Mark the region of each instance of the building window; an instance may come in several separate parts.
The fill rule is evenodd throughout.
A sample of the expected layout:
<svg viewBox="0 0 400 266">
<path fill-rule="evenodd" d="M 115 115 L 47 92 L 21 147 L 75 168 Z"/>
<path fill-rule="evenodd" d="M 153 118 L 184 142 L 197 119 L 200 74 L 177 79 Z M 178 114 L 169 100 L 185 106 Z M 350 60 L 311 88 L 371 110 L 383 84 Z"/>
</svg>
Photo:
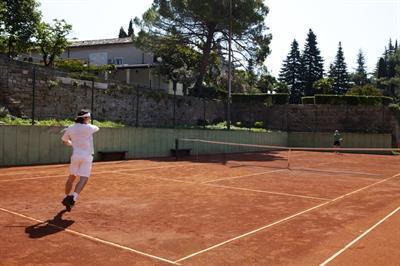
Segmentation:
<svg viewBox="0 0 400 266">
<path fill-rule="evenodd" d="M 121 57 L 116 57 L 118 58 L 114 58 L 115 65 L 122 65 L 123 63 L 123 58 Z"/>
</svg>

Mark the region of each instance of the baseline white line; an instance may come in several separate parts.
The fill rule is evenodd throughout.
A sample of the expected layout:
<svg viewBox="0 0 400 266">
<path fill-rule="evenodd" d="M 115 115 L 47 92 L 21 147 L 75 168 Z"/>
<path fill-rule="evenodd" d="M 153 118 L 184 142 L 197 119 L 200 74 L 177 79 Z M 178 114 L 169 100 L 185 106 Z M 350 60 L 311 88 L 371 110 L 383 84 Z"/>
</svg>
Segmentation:
<svg viewBox="0 0 400 266">
<path fill-rule="evenodd" d="M 207 248 L 191 254 L 177 260 L 174 262 L 180 262 L 200 254 L 216 248 L 239 239 L 258 232 L 273 226 L 289 220 L 303 214 L 332 203 L 346 197 L 384 182 L 399 176 L 399 173 L 392 176 L 364 187 L 351 192 L 347 193 L 336 198 L 320 204 L 316 206 L 310 208 L 294 214 L 279 220 L 256 229 L 238 236 L 227 240 Z"/>
<path fill-rule="evenodd" d="M 277 170 L 273 170 L 264 172 L 248 174 L 239 176 L 230 177 L 217 179 L 201 182 L 203 184 L 215 182 L 225 180 L 235 179 L 239 178 L 255 176 L 260 175 L 276 172 L 282 171 L 286 171 L 289 169 L 279 169 Z"/>
<path fill-rule="evenodd" d="M 310 199 L 314 199 L 326 201 L 332 199 L 309 196 L 294 194 L 269 191 L 259 190 L 243 188 L 231 186 L 218 185 L 210 184 L 203 184 L 208 186 L 217 187 L 231 189 L 241 190 L 245 191 L 258 192 L 268 194 L 272 194 L 286 196 L 303 198 Z"/>
<path fill-rule="evenodd" d="M 65 177 L 68 177 L 68 174 L 63 174 L 65 175 L 58 175 L 44 176 L 38 177 L 24 178 L 14 179 L 10 179 L 0 180 L 0 184 L 2 182 L 21 181 L 28 180 L 43 179 L 48 178 Z"/>
<path fill-rule="evenodd" d="M 358 172 L 344 171 L 326 170 L 321 169 L 305 168 L 293 168 L 290 170 L 309 171 L 321 172 L 332 173 L 350 174 L 374 176 L 381 176 L 381 174 L 375 174 L 364 172 Z"/>
<path fill-rule="evenodd" d="M 49 225 L 62 230 L 81 237 L 97 242 L 107 245 L 115 247 L 135 253 L 148 257 L 172 264 L 179 265 L 179 264 L 170 260 L 160 257 L 153 255 L 125 246 L 109 241 L 105 240 L 95 237 L 69 229 L 58 226 L 54 224 L 48 223 L 48 225 Z M 40 223 L 44 223 L 44 221 L 19 213 L 5 209 L 0 207 L 0 210 L 7 213 L 11 214 Z"/>
<path fill-rule="evenodd" d="M 96 172 L 92 172 L 92 175 L 98 174 L 102 174 L 119 173 L 122 171 L 130 171 L 130 172 L 147 170 L 158 169 L 169 168 L 176 167 L 180 167 L 189 165 L 193 165 L 197 166 L 197 164 L 180 164 L 182 165 L 169 166 L 151 167 L 147 168 L 143 168 L 131 169 L 132 170 L 127 169 L 103 171 Z M 35 177 L 29 178 L 10 179 L 0 180 L 0 183 L 3 182 L 17 181 L 30 180 L 59 177 L 68 177 L 68 172 L 64 173 L 66 174 L 60 175 L 54 175 Z M 12 175 L 14 174 L 10 174 L 8 175 Z M 23 173 L 26 174 L 28 173 Z"/>
<path fill-rule="evenodd" d="M 320 264 L 320 266 L 324 266 L 326 265 L 338 256 L 349 248 L 355 243 L 361 239 L 374 229 L 381 224 L 390 217 L 400 210 L 400 207 L 397 207 L 396 209 L 379 221 L 374 225 L 367 230 L 362 234 L 349 243 L 344 247 L 336 253 L 326 260 Z"/>
</svg>

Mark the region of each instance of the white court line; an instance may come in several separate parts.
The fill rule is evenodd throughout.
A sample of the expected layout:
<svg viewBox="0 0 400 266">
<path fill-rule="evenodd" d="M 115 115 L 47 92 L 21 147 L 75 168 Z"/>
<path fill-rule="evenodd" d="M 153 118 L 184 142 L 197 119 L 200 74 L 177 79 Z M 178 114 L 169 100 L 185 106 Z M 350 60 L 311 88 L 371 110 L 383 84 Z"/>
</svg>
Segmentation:
<svg viewBox="0 0 400 266">
<path fill-rule="evenodd" d="M 269 194 L 281 195 L 284 196 L 297 197 L 309 199 L 314 199 L 326 201 L 332 199 L 325 198 L 321 198 L 317 197 L 309 196 L 294 194 L 277 192 L 260 190 L 250 189 L 238 187 L 230 186 L 219 185 L 207 184 L 203 184 L 208 186 L 217 187 L 231 189 L 242 190 L 247 191 L 264 193 Z"/>
<path fill-rule="evenodd" d="M 324 266 L 334 259 L 349 248 L 355 243 L 361 239 L 378 226 L 390 217 L 400 210 L 400 207 L 396 207 L 398 208 L 396 209 L 389 214 L 367 230 L 362 234 L 349 243 L 343 248 L 326 260 L 322 263 L 321 262 L 320 266 Z"/>
<path fill-rule="evenodd" d="M 38 177 L 24 178 L 14 179 L 10 179 L 0 180 L 0 183 L 3 182 L 20 181 L 29 180 L 42 179 L 49 178 L 64 177 L 68 177 L 68 173 L 67 173 L 63 175 L 58 175 L 44 176 Z"/>
<path fill-rule="evenodd" d="M 238 176 L 223 178 L 217 179 L 201 182 L 203 184 L 214 182 L 225 180 L 227 180 L 239 178 L 255 176 L 265 174 L 276 172 L 288 170 L 289 169 L 280 169 L 276 170 L 273 170 L 264 172 L 249 174 Z"/>
<path fill-rule="evenodd" d="M 203 253 L 221 246 L 227 244 L 236 240 L 258 232 L 273 226 L 289 220 L 294 218 L 305 213 L 307 213 L 321 207 L 332 203 L 346 197 L 364 190 L 394 178 L 400 175 L 399 173 L 392 176 L 374 183 L 356 190 L 345 194 L 333 199 L 310 208 L 294 214 L 279 220 L 261 227 L 233 238 L 227 240 L 207 248 L 191 254 L 179 259 L 174 262 L 178 263 L 187 259 Z"/>
<path fill-rule="evenodd" d="M 107 245 L 115 247 L 135 253 L 171 264 L 180 265 L 177 263 L 164 258 L 153 255 L 137 250 L 130 248 L 126 246 L 122 245 L 95 237 L 69 229 L 65 228 L 49 223 L 47 224 L 49 225 L 62 230 L 81 237 L 97 242 Z M 44 223 L 44 221 L 39 220 L 35 218 L 22 214 L 2 208 L 0 206 L 0 210 L 7 213 L 11 214 L 40 223 Z"/>
<path fill-rule="evenodd" d="M 291 170 L 297 170 L 302 171 L 300 170 L 307 171 L 324 172 L 328 173 L 332 173 L 351 174 L 361 175 L 376 176 L 381 176 L 381 174 L 375 174 L 364 172 L 346 171 L 327 170 L 320 169 L 306 168 L 291 168 Z"/>
<path fill-rule="evenodd" d="M 113 170 L 96 172 L 92 172 L 92 175 L 101 174 L 106 174 L 119 173 L 122 171 L 131 171 L 129 172 L 137 171 L 150 170 L 155 169 L 159 169 L 168 168 L 185 166 L 190 165 L 198 165 L 196 164 L 180 164 L 182 165 L 178 165 L 172 166 L 174 165 L 169 166 L 151 167 L 147 168 L 129 169 Z M 2 182 L 18 181 L 29 180 L 42 179 L 47 178 L 64 177 L 68 177 L 69 173 L 67 171 L 65 174 L 61 175 L 52 175 L 48 176 L 32 177 L 33 178 L 26 177 L 28 178 L 12 179 L 0 180 L 0 184 Z"/>
</svg>

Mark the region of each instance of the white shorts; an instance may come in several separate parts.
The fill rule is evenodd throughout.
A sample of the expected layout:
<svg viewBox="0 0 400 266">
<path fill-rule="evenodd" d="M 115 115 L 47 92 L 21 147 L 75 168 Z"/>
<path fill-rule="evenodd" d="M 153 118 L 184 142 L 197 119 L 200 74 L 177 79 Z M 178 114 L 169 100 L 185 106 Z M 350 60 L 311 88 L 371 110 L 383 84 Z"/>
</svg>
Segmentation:
<svg viewBox="0 0 400 266">
<path fill-rule="evenodd" d="M 69 170 L 71 175 L 87 177 L 89 177 L 91 173 L 92 163 L 93 160 L 93 156 L 88 156 L 72 155 Z"/>
</svg>

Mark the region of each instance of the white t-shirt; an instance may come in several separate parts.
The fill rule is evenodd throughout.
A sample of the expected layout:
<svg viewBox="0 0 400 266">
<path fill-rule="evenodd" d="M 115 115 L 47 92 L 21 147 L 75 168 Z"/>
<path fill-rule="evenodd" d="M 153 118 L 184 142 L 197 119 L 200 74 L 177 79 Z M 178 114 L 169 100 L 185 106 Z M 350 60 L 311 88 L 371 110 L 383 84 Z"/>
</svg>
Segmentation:
<svg viewBox="0 0 400 266">
<path fill-rule="evenodd" d="M 93 139 L 93 134 L 99 130 L 99 127 L 89 124 L 85 124 L 75 123 L 66 129 L 62 138 L 63 141 L 68 141 L 69 139 L 72 143 L 73 151 L 73 155 L 86 156 L 90 156 L 94 154 Z"/>
</svg>

